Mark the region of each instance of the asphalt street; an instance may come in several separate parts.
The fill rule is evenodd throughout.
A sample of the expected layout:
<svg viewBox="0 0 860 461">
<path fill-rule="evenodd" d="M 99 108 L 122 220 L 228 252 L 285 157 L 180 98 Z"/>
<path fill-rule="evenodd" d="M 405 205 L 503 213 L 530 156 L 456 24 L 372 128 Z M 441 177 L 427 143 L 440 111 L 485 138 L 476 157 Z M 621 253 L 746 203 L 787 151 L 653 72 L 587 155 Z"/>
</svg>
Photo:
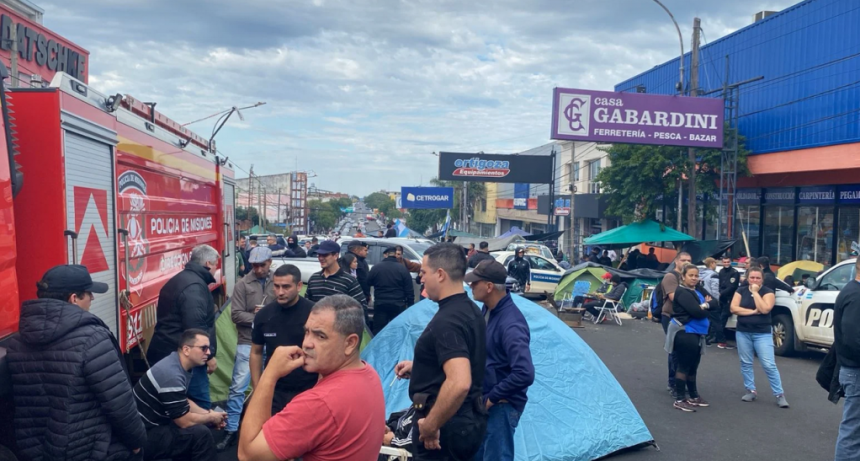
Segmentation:
<svg viewBox="0 0 860 461">
<path fill-rule="evenodd" d="M 777 407 L 764 372 L 756 361 L 755 370 L 759 399 L 752 403 L 741 402 L 744 389 L 736 350 L 720 350 L 715 345 L 707 349 L 698 372 L 698 390 L 711 405 L 694 413 L 686 413 L 672 408 L 672 399 L 666 388 L 666 355 L 662 348 L 664 337 L 661 325 L 645 320 L 625 320 L 622 327 L 614 324 L 590 325 L 576 331 L 595 351 L 627 392 L 652 434 L 659 448 L 646 448 L 613 456 L 610 460 L 700 460 L 831 460 L 843 406 L 829 403 L 826 392 L 815 382 L 814 377 L 824 353 L 810 352 L 797 357 L 776 357 L 786 396 L 792 408 L 782 409 Z"/>
<path fill-rule="evenodd" d="M 664 336 L 660 325 L 649 321 L 624 320 L 623 325 L 609 324 L 597 325 L 587 324 L 585 328 L 575 330 L 596 352 L 624 388 L 654 437 L 658 448 L 648 447 L 610 457 L 610 461 L 660 461 L 794 460 L 815 461 L 832 459 L 842 408 L 829 402 L 826 394 L 813 379 L 824 353 L 810 352 L 797 357 L 776 357 L 790 409 L 777 408 L 763 369 L 756 363 L 756 382 L 759 398 L 756 402 L 746 403 L 739 400 L 744 391 L 736 350 L 721 350 L 714 346 L 707 349 L 698 372 L 698 385 L 701 395 L 712 404 L 692 414 L 673 409 L 671 396 L 666 390 L 666 355 L 662 348 Z M 219 461 L 237 460 L 235 447 L 219 456 Z"/>
</svg>

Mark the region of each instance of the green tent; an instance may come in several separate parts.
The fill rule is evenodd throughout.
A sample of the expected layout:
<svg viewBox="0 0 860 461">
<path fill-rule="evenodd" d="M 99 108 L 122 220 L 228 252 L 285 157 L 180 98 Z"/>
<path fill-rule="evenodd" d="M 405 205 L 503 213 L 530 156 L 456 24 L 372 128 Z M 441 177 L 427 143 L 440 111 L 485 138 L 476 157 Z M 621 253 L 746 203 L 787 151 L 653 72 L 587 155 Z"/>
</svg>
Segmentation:
<svg viewBox="0 0 860 461">
<path fill-rule="evenodd" d="M 583 245 L 607 245 L 628 246 L 648 242 L 666 242 L 695 241 L 694 237 L 688 235 L 651 220 L 646 220 L 617 228 L 591 236 L 583 241 Z"/>
<path fill-rule="evenodd" d="M 628 288 L 622 300 L 625 309 L 629 310 L 632 304 L 641 301 L 641 297 L 644 290 L 655 287 L 661 280 L 646 278 L 636 278 L 631 281 L 625 280 L 628 284 Z"/>
<path fill-rule="evenodd" d="M 590 284 L 587 292 L 593 292 L 599 288 L 602 282 L 602 277 L 607 271 L 596 267 L 587 267 L 582 269 L 572 272 L 562 277 L 558 284 L 554 293 L 554 299 L 561 300 L 573 291 L 576 282 L 586 282 Z"/>
</svg>

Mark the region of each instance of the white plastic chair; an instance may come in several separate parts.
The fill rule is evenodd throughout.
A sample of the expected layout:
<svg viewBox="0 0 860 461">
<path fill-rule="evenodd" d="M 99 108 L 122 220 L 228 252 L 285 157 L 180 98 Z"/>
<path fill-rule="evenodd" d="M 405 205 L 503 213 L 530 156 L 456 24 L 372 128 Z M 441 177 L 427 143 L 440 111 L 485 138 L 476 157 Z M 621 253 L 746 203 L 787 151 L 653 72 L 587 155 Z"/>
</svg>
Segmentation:
<svg viewBox="0 0 860 461">
<path fill-rule="evenodd" d="M 619 309 L 623 307 L 623 298 L 629 288 L 627 286 L 617 302 L 609 299 L 604 299 L 604 303 L 600 306 L 598 316 L 595 317 L 594 322 L 596 324 L 600 323 L 605 318 L 612 318 L 619 326 L 623 324 L 618 314 L 622 311 Z"/>
</svg>

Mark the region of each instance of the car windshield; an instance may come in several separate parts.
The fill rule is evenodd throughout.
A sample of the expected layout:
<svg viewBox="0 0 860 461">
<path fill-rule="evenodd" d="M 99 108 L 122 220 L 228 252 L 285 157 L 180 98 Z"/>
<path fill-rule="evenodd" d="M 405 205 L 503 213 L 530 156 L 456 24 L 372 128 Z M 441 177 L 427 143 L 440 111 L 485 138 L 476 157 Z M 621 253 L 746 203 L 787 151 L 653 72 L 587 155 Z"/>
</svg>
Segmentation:
<svg viewBox="0 0 860 461">
<path fill-rule="evenodd" d="M 423 258 L 424 252 L 433 244 L 418 242 L 408 242 L 405 244 L 418 254 L 419 258 Z"/>
</svg>

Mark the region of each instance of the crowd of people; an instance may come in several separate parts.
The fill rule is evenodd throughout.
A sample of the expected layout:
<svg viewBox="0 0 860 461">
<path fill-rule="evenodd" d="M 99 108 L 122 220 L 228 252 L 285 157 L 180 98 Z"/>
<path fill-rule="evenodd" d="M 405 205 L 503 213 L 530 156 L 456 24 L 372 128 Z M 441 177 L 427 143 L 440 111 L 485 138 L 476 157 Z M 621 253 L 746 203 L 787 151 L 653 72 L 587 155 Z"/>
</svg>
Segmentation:
<svg viewBox="0 0 860 461">
<path fill-rule="evenodd" d="M 440 459 L 514 460 L 514 432 L 528 399 L 527 390 L 534 380 L 528 325 L 507 290 L 508 270 L 493 259 L 482 260 L 467 276 L 468 263 L 461 246 L 444 242 L 426 249 L 419 271 L 426 296 L 439 304 L 439 310 L 418 340 L 412 360 L 398 363 L 394 371 L 398 378 L 410 380 L 409 396 L 413 404 L 386 424 L 383 391 L 377 371 L 359 358 L 361 339 L 366 329 L 367 297 L 357 276 L 362 251 L 359 244 L 349 248 L 354 257 L 341 257 L 338 243 L 324 240 L 315 250 L 322 269 L 311 276 L 304 296 L 301 270 L 289 263 L 272 270 L 272 247 L 252 246 L 246 261 L 251 270 L 237 281 L 231 297 L 231 316 L 238 334 L 226 413 L 212 408 L 208 376 L 217 369 L 214 300 L 209 289 L 220 262 L 220 254 L 208 244 L 195 247 L 184 270 L 170 279 L 159 292 L 155 333 L 147 351 L 149 369 L 134 385 L 123 365 L 120 349 L 108 327 L 88 310 L 96 294 L 108 292 L 106 284 L 93 282 L 85 266 L 69 265 L 51 268 L 39 283 L 38 299 L 22 304 L 21 334 L 12 341 L 8 356 L 13 385 L 16 437 L 21 453 L 27 459 L 111 460 L 132 459 L 176 459 L 215 460 L 218 452 L 238 443 L 239 459 L 376 460 L 382 444 L 410 449 L 415 460 Z M 412 280 L 406 265 L 398 260 L 396 250 L 388 250 L 384 261 L 367 273 L 366 285 L 374 288 L 377 315 L 391 317 L 413 302 Z M 480 310 L 464 291 L 464 281 L 484 307 Z M 254 387 L 250 398 L 245 397 L 249 383 Z M 216 443 L 213 429 L 223 433 Z"/>
</svg>

